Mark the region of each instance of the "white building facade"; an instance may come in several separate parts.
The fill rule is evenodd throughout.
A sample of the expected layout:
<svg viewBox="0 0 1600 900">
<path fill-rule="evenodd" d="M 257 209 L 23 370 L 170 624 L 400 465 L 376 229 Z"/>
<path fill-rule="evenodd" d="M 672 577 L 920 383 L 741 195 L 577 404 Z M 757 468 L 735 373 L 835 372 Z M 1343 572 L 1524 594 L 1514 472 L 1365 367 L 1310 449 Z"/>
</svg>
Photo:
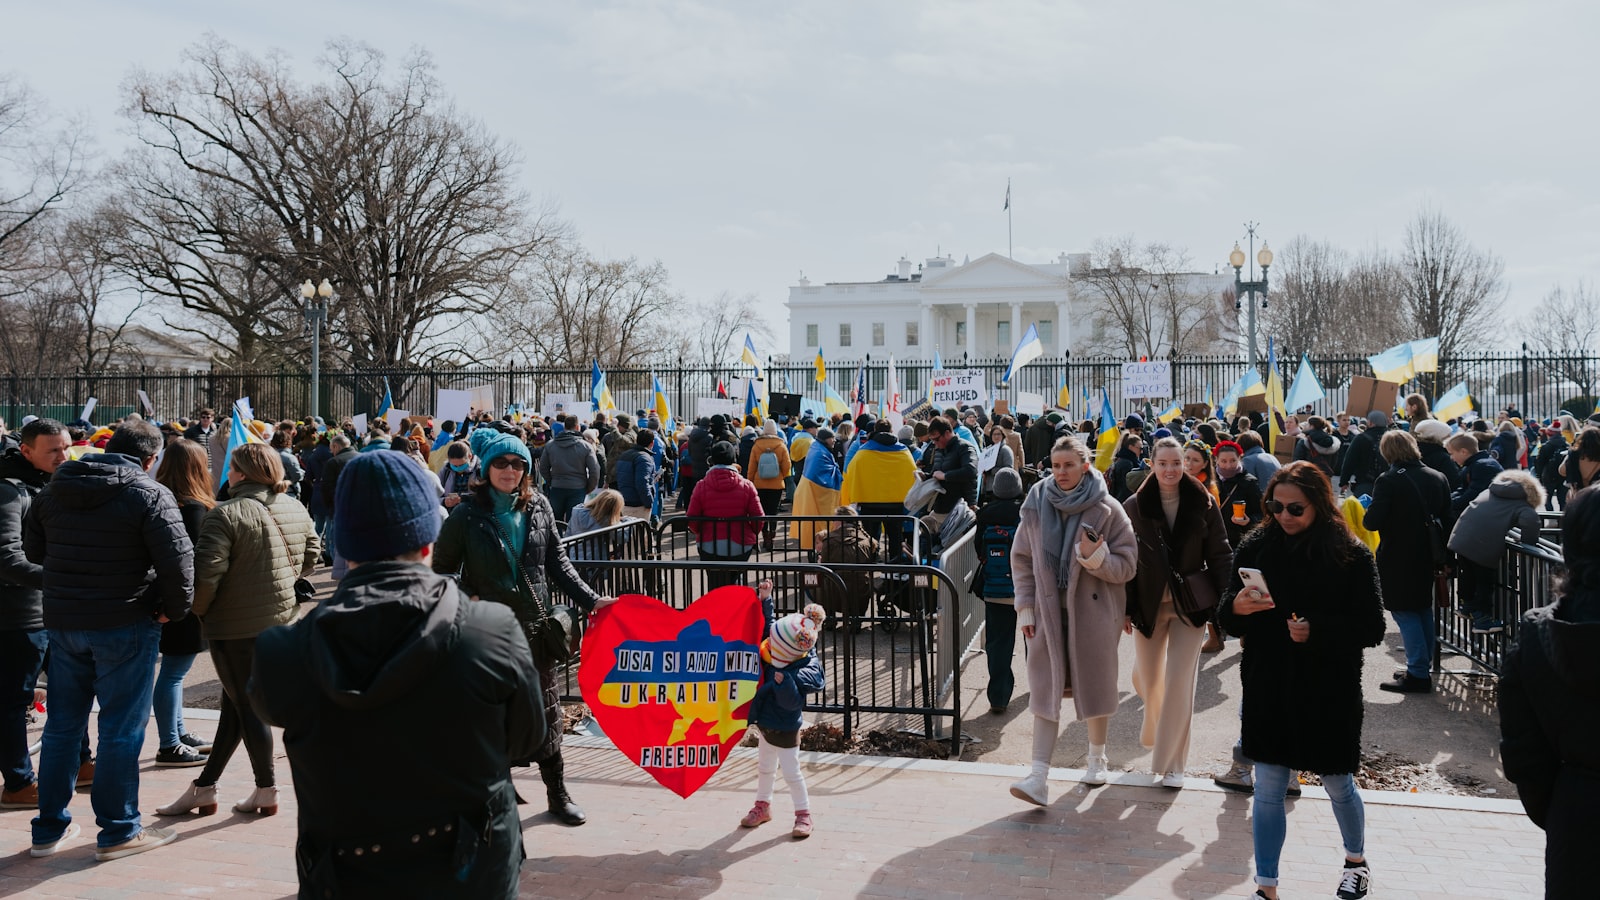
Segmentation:
<svg viewBox="0 0 1600 900">
<path fill-rule="evenodd" d="M 1035 326 L 1048 356 L 1107 354 L 1104 320 L 1096 314 L 1096 290 L 1083 282 L 1089 267 L 1089 254 L 1064 254 L 1048 264 L 1027 264 L 993 253 L 960 264 L 947 257 L 928 258 L 915 272 L 911 261 L 899 259 L 896 272 L 881 281 L 814 284 L 803 277 L 789 292 L 789 359 L 804 362 L 821 350 L 826 359 L 881 358 L 892 354 L 901 359 L 931 359 L 937 351 L 948 366 L 965 356 L 976 359 L 1008 357 L 1030 325 Z M 1220 300 L 1233 286 L 1232 274 L 1182 273 L 1189 291 Z M 1199 353 L 1236 353 L 1241 345 L 1237 316 L 1222 315 L 1221 328 Z M 1218 302 L 1219 311 L 1233 306 Z"/>
</svg>

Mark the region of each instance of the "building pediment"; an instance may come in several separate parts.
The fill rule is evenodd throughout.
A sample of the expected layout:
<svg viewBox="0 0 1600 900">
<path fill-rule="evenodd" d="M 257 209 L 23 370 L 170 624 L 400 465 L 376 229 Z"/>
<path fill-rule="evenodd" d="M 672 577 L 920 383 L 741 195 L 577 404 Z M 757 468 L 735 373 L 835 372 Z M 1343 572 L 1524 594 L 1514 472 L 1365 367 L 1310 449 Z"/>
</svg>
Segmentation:
<svg viewBox="0 0 1600 900">
<path fill-rule="evenodd" d="M 990 253 L 968 263 L 944 271 L 924 272 L 921 287 L 924 292 L 976 291 L 1002 289 L 1064 289 L 1066 280 L 1062 277 L 994 253 Z"/>
</svg>

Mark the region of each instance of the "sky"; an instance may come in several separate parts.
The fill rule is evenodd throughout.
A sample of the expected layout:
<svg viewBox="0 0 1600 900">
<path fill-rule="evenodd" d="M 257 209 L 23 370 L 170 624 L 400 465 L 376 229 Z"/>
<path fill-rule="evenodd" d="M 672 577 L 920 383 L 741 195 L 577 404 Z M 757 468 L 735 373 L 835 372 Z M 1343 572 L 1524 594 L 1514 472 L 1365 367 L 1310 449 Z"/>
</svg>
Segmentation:
<svg viewBox="0 0 1600 900">
<path fill-rule="evenodd" d="M 119 87 L 132 70 L 175 71 L 185 49 L 210 32 L 254 54 L 280 51 L 309 79 L 328 39 L 356 38 L 399 60 L 414 47 L 427 50 L 456 106 L 520 149 L 524 190 L 558 210 L 596 253 L 663 261 L 689 301 L 753 293 L 782 346 L 787 343 L 786 295 L 802 271 L 812 282 L 880 280 L 899 259 L 1007 252 L 1006 182 L 1012 181 L 1014 257 L 1040 263 L 1121 234 L 1185 247 L 1198 271 L 1220 267 L 1249 220 L 1276 246 L 1300 234 L 1355 250 L 1400 246 L 1405 223 L 1430 204 L 1505 262 L 1508 323 L 1555 285 L 1600 280 L 1600 172 L 1592 162 L 1600 121 L 1590 113 L 1600 62 L 1589 43 L 1600 30 L 1600 5 L 1576 2 L 1208 2 L 1075 3 L 1061 0 L 733 3 L 481 0 L 5 3 L 10 38 L 0 68 L 19 74 L 58 111 L 87 120 L 106 159 L 128 143 Z"/>
</svg>

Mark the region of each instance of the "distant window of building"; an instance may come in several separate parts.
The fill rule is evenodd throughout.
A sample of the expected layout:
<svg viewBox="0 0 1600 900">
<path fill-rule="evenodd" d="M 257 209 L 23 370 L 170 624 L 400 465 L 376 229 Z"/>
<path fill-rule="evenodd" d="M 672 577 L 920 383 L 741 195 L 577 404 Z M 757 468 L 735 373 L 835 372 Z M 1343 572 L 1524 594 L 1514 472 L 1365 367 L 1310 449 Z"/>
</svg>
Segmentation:
<svg viewBox="0 0 1600 900">
<path fill-rule="evenodd" d="M 1004 350 L 1011 347 L 1011 322 L 1007 320 L 1002 320 L 997 323 L 996 334 L 997 346 Z"/>
<path fill-rule="evenodd" d="M 957 347 L 966 345 L 966 322 L 955 322 L 955 343 Z"/>
<path fill-rule="evenodd" d="M 1054 340 L 1053 333 L 1053 324 L 1052 320 L 1045 319 L 1037 321 L 1037 332 L 1042 344 L 1048 348 L 1052 345 Z"/>
<path fill-rule="evenodd" d="M 885 342 L 885 328 L 884 323 L 876 322 L 871 325 L 872 331 L 872 347 L 884 346 Z"/>
<path fill-rule="evenodd" d="M 808 347 L 819 347 L 819 326 L 816 324 L 806 324 L 806 343 Z"/>
<path fill-rule="evenodd" d="M 839 326 L 839 346 L 844 347 L 851 346 L 851 323 L 841 323 Z"/>
<path fill-rule="evenodd" d="M 919 346 L 919 322 L 913 321 L 906 322 L 905 335 L 905 343 L 907 347 L 912 347 Z"/>
</svg>

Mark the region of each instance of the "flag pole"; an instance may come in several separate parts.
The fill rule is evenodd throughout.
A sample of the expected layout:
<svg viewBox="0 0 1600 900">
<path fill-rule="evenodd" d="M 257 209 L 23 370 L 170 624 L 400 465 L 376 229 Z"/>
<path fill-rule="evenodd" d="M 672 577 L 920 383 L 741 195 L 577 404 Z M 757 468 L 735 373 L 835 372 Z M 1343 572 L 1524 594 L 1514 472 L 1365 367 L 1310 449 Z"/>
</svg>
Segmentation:
<svg viewBox="0 0 1600 900">
<path fill-rule="evenodd" d="M 1014 259 L 1012 232 L 1011 188 L 1011 179 L 1008 177 L 1008 182 L 1005 207 L 1008 215 L 1008 258 Z"/>
</svg>

